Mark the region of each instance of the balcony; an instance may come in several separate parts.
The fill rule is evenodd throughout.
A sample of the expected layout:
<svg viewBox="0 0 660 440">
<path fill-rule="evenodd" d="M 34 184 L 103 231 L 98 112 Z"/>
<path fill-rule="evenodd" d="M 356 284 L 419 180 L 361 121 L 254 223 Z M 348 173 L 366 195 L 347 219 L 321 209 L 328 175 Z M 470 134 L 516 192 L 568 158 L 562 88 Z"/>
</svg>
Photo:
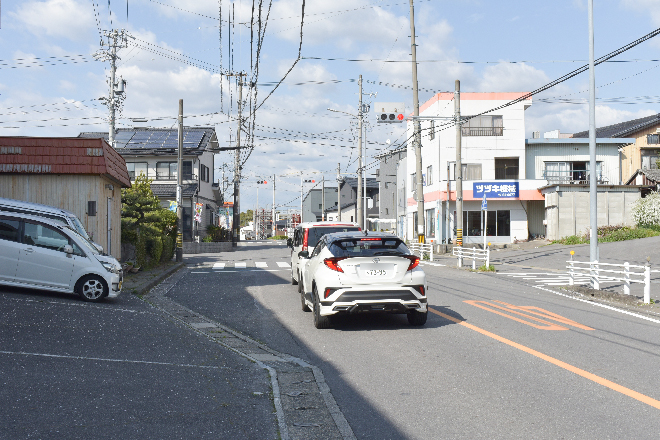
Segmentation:
<svg viewBox="0 0 660 440">
<path fill-rule="evenodd" d="M 590 176 L 589 172 L 584 170 L 578 171 L 559 171 L 543 172 L 543 179 L 547 180 L 549 185 L 556 184 L 569 184 L 590 185 Z M 608 179 L 602 175 L 602 172 L 598 172 L 597 184 L 605 184 L 610 183 Z"/>
</svg>

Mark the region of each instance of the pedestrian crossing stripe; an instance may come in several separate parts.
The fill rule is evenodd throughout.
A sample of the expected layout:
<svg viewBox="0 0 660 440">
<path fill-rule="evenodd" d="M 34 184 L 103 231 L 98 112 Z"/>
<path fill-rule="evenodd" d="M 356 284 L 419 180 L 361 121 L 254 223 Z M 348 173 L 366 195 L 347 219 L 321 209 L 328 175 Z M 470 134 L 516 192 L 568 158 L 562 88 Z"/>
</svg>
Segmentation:
<svg viewBox="0 0 660 440">
<path fill-rule="evenodd" d="M 236 270 L 226 270 L 229 269 L 236 269 L 255 270 L 275 272 L 280 271 L 283 269 L 290 269 L 290 264 L 286 262 L 272 262 L 256 261 L 252 267 L 252 263 L 246 262 L 216 262 L 211 265 L 205 264 L 195 267 L 192 273 L 204 273 L 199 271 L 212 268 L 215 271 L 232 272 L 236 272 Z M 274 264 L 278 268 L 269 269 L 269 264 L 271 268 Z"/>
</svg>

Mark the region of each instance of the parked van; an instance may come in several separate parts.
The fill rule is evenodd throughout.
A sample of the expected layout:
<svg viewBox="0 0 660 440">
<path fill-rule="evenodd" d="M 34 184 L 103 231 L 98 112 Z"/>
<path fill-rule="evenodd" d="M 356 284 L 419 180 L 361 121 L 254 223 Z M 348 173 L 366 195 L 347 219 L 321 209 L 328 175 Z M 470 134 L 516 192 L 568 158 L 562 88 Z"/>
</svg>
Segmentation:
<svg viewBox="0 0 660 440">
<path fill-rule="evenodd" d="M 121 291 L 123 278 L 121 266 L 114 257 L 102 254 L 86 239 L 67 225 L 43 217 L 7 212 L 0 212 L 0 285 L 12 286 L 55 291 L 77 293 L 86 301 L 97 302 L 106 297 L 117 297 Z"/>
<path fill-rule="evenodd" d="M 103 247 L 92 241 L 81 222 L 75 214 L 69 211 L 47 205 L 28 202 L 5 198 L 0 198 L 0 211 L 11 212 L 44 217 L 58 222 L 67 225 L 76 231 L 95 246 L 99 252 L 103 253 Z"/>
</svg>

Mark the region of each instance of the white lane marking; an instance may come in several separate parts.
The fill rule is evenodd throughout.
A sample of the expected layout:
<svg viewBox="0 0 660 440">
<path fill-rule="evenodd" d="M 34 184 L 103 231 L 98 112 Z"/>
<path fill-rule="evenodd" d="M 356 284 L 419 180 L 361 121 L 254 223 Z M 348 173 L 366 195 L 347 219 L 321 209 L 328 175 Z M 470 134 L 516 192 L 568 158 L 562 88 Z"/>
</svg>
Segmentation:
<svg viewBox="0 0 660 440">
<path fill-rule="evenodd" d="M 213 264 L 213 269 L 217 270 L 221 270 L 225 268 L 226 263 L 222 262 L 217 262 Z"/>
<path fill-rule="evenodd" d="M 236 262 L 235 264 L 234 262 L 234 267 L 237 268 L 246 268 L 246 262 Z"/>
<path fill-rule="evenodd" d="M 288 263 L 284 262 L 277 262 L 278 267 L 285 268 L 289 268 L 291 267 Z"/>
<path fill-rule="evenodd" d="M 438 263 L 423 263 L 423 265 L 438 266 L 446 266 L 446 265 Z"/>
<path fill-rule="evenodd" d="M 193 368 L 216 369 L 228 369 L 232 367 L 212 366 L 186 364 L 168 363 L 164 362 L 146 361 L 123 359 L 119 359 L 101 358 L 65 355 L 59 355 L 43 353 L 20 352 L 0 351 L 0 354 L 14 355 L 31 356 L 46 357 L 64 359 L 86 360 L 110 362 L 127 363 L 142 364 L 168 366 L 171 366 Z"/>
<path fill-rule="evenodd" d="M 231 270 L 225 270 L 216 272 L 217 273 L 235 273 L 239 271 Z"/>
<path fill-rule="evenodd" d="M 205 274 L 210 272 L 207 271 L 191 271 L 191 273 L 196 274 Z"/>
<path fill-rule="evenodd" d="M 535 288 L 561 296 L 562 296 L 582 302 L 596 306 L 605 308 L 611 310 L 629 315 L 646 320 L 656 323 L 660 324 L 660 320 L 655 319 L 617 308 L 603 304 L 578 298 L 555 291 L 538 286 L 532 286 Z"/>
<path fill-rule="evenodd" d="M 268 266 L 267 262 L 255 262 L 255 266 L 258 268 L 267 268 Z"/>
</svg>

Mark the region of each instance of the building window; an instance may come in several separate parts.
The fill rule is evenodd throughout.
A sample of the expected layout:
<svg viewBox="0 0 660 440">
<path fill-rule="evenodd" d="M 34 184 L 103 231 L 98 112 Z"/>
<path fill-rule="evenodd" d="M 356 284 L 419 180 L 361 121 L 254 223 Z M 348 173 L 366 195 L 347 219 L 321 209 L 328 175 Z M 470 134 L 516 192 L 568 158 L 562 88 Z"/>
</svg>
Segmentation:
<svg viewBox="0 0 660 440">
<path fill-rule="evenodd" d="M 502 180 L 519 179 L 519 158 L 495 158 L 495 180 Z"/>
<path fill-rule="evenodd" d="M 578 161 L 574 162 L 545 162 L 544 178 L 550 183 L 568 183 L 573 182 L 588 183 L 589 177 L 589 162 L 583 161 Z M 599 182 L 603 182 L 602 171 L 602 162 L 598 161 L 597 164 L 598 177 Z M 644 160 L 642 156 L 642 161 L 644 164 Z"/>
<path fill-rule="evenodd" d="M 384 182 L 384 188 L 387 189 L 389 188 L 389 182 Z"/>
<path fill-rule="evenodd" d="M 482 164 L 462 164 L 462 176 L 464 181 L 469 180 L 482 180 Z M 454 161 L 452 169 L 454 174 L 450 180 L 456 180 L 456 165 Z"/>
<path fill-rule="evenodd" d="M 426 185 L 431 185 L 433 182 L 432 166 L 431 165 L 427 167 L 426 180 Z"/>
<path fill-rule="evenodd" d="M 660 144 L 660 134 L 650 134 L 648 135 L 647 136 L 647 144 Z"/>
<path fill-rule="evenodd" d="M 209 182 L 210 178 L 209 177 L 209 167 L 206 166 L 202 164 L 200 164 L 200 180 L 204 182 Z M 185 161 L 184 164 L 184 180 L 187 173 Z M 191 162 L 191 168 L 190 173 L 192 176 L 192 164 Z"/>
<path fill-rule="evenodd" d="M 492 210 L 487 212 L 486 236 L 499 236 L 510 237 L 510 210 Z M 483 235 L 482 226 L 483 216 L 482 211 L 463 211 L 463 215 L 464 235 L 474 237 Z"/>
<path fill-rule="evenodd" d="M 385 214 L 388 215 L 389 215 L 389 209 L 387 208 L 385 208 Z"/>
<path fill-rule="evenodd" d="M 483 115 L 473 117 L 464 123 L 461 130 L 463 136 L 503 136 L 503 117 L 500 115 Z"/>
<path fill-rule="evenodd" d="M 183 164 L 183 172 L 182 179 L 185 180 L 193 180 L 193 172 L 192 161 L 183 161 L 182 166 Z"/>
<path fill-rule="evenodd" d="M 318 209 L 322 209 L 322 204 L 319 204 L 319 205 Z"/>
<path fill-rule="evenodd" d="M 429 138 L 430 140 L 434 140 L 435 138 L 435 121 L 433 120 L 430 121 Z"/>
<path fill-rule="evenodd" d="M 158 162 L 156 166 L 156 176 L 158 180 L 174 180 L 178 178 L 177 169 L 177 162 Z M 183 171 L 182 180 L 193 180 L 192 167 L 192 161 L 183 161 Z"/>
<path fill-rule="evenodd" d="M 426 210 L 426 236 L 435 236 L 435 208 L 431 209 Z"/>
<path fill-rule="evenodd" d="M 658 163 L 660 160 L 660 150 L 654 150 L 642 149 L 641 151 L 642 169 L 658 169 Z"/>
<path fill-rule="evenodd" d="M 131 180 L 135 180 L 135 178 L 141 174 L 144 174 L 145 177 L 148 177 L 147 170 L 147 162 L 127 162 L 126 164 L 130 179 Z"/>
</svg>

